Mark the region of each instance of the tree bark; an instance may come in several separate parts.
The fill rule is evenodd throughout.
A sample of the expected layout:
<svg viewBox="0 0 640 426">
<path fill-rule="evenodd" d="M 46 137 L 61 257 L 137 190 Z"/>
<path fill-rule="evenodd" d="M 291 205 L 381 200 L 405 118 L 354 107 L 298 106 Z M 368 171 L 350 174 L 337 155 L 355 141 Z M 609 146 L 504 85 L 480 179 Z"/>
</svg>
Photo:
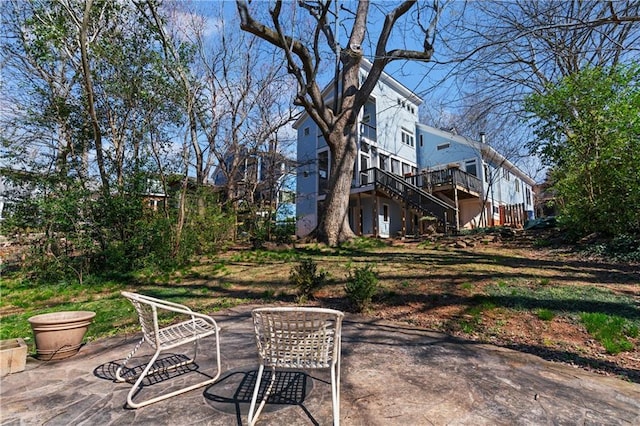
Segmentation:
<svg viewBox="0 0 640 426">
<path fill-rule="evenodd" d="M 102 190 L 106 198 L 110 197 L 110 188 L 108 174 L 105 165 L 104 155 L 102 143 L 102 134 L 99 121 L 95 107 L 95 100 L 93 83 L 89 61 L 89 56 L 87 44 L 88 42 L 88 33 L 91 15 L 92 0 L 88 0 L 85 5 L 84 14 L 81 22 L 79 26 L 79 43 L 81 54 L 81 60 L 83 80 L 89 113 L 93 134 L 96 153 L 96 159 L 102 183 Z"/>
<path fill-rule="evenodd" d="M 350 227 L 348 212 L 349 198 L 354 166 L 357 154 L 357 147 L 355 134 L 347 135 L 345 144 L 345 137 L 340 133 L 331 135 L 335 140 L 330 144 L 336 147 L 332 152 L 331 159 L 332 166 L 329 178 L 329 189 L 325 201 L 324 211 L 321 215 L 316 234 L 318 239 L 330 245 L 334 246 L 354 238 L 355 234 Z M 354 128 L 351 133 L 356 133 Z"/>
</svg>

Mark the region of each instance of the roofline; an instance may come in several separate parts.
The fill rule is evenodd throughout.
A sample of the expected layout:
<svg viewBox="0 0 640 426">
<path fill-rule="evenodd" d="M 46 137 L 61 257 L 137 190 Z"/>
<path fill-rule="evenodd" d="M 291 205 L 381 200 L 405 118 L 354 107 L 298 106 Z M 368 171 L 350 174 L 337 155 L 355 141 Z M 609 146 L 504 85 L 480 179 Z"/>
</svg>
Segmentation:
<svg viewBox="0 0 640 426">
<path fill-rule="evenodd" d="M 389 86 L 394 90 L 418 106 L 419 106 L 424 102 L 421 98 L 401 83 L 385 72 L 383 71 L 380 77 L 379 81 Z M 334 77 L 325 87 L 321 92 L 327 103 L 333 99 L 335 81 Z M 303 110 L 303 112 L 299 118 L 293 123 L 293 128 L 297 130 L 308 117 L 308 113 Z M 372 63 L 365 58 L 362 58 L 360 68 L 366 72 L 369 73 L 372 67 Z"/>
<path fill-rule="evenodd" d="M 416 123 L 417 127 L 429 132 L 451 139 L 457 142 L 471 147 L 481 152 L 483 159 L 486 157 L 497 160 L 501 165 L 511 171 L 515 171 L 519 178 L 520 178 L 532 187 L 536 184 L 535 180 L 530 177 L 514 164 L 487 143 L 483 143 L 464 136 L 459 135 L 424 124 L 420 123 Z"/>
</svg>

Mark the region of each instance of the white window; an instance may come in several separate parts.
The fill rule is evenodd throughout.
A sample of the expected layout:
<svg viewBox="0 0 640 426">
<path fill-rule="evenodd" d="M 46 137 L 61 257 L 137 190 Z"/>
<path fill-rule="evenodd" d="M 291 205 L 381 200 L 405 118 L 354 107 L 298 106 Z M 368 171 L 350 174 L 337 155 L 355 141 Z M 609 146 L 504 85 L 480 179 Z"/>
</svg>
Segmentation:
<svg viewBox="0 0 640 426">
<path fill-rule="evenodd" d="M 360 183 L 361 185 L 365 185 L 369 182 L 367 169 L 368 171 L 369 167 L 369 157 L 361 154 L 360 159 Z"/>
<path fill-rule="evenodd" d="M 379 168 L 382 170 L 388 171 L 389 169 L 389 158 L 387 155 L 381 154 L 379 156 Z"/>
<path fill-rule="evenodd" d="M 391 161 L 391 172 L 394 174 L 399 175 L 401 174 L 400 169 L 400 161 L 392 158 Z"/>
<path fill-rule="evenodd" d="M 515 181 L 515 190 L 516 192 L 520 192 L 520 181 L 521 180 L 517 179 Z"/>
<path fill-rule="evenodd" d="M 401 137 L 402 143 L 403 143 L 412 147 L 414 146 L 414 138 L 413 134 L 408 131 L 402 128 L 401 133 Z"/>
<path fill-rule="evenodd" d="M 475 159 L 473 160 L 469 160 L 465 162 L 465 172 L 472 175 L 477 177 L 477 172 L 476 161 Z"/>
<path fill-rule="evenodd" d="M 318 193 L 322 194 L 326 193 L 328 185 L 329 173 L 329 151 L 325 150 L 318 153 L 318 178 L 319 176 L 318 184 Z"/>
<path fill-rule="evenodd" d="M 506 181 L 510 181 L 510 173 L 507 169 L 503 169 L 503 177 Z"/>
</svg>

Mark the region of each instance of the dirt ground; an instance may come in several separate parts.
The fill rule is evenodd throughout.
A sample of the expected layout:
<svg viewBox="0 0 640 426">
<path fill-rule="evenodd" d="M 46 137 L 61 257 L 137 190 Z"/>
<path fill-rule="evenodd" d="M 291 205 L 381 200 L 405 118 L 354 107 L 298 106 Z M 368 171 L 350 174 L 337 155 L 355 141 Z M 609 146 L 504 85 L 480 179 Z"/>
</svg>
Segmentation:
<svg viewBox="0 0 640 426">
<path fill-rule="evenodd" d="M 338 253 L 313 246 L 298 246 L 296 250 L 310 253 L 320 269 L 329 272 L 333 283 L 317 292 L 315 303 L 347 311 L 352 310 L 343 290 L 349 268 L 367 264 L 373 264 L 380 279 L 380 289 L 366 315 L 438 331 L 474 341 L 493 344 L 535 354 L 549 360 L 566 363 L 581 368 L 640 382 L 640 338 L 629 338 L 634 346 L 633 350 L 612 355 L 586 330 L 580 319 L 581 312 L 601 312 L 622 317 L 634 324 L 640 325 L 640 266 L 607 262 L 602 259 L 586 259 L 570 247 L 538 247 L 539 235 L 521 232 L 515 236 L 448 237 L 425 241 L 394 240 L 383 247 L 345 250 Z M 294 302 L 291 287 L 286 285 L 290 269 L 294 262 L 252 258 L 229 254 L 224 277 L 220 279 L 226 294 L 254 299 L 260 294 L 269 303 L 276 301 Z M 552 311 L 553 318 L 541 319 L 540 310 Z M 506 289 L 496 297 L 496 289 Z"/>
<path fill-rule="evenodd" d="M 406 279 L 384 280 L 390 274 L 397 274 L 401 266 L 386 268 L 378 264 L 383 285 L 393 287 L 375 298 L 369 314 L 381 318 L 403 322 L 433 330 L 443 331 L 462 338 L 506 347 L 535 354 L 549 360 L 571 364 L 577 367 L 640 382 L 640 341 L 638 337 L 629 339 L 634 345 L 634 350 L 613 355 L 607 353 L 602 345 L 588 332 L 577 317 L 584 311 L 623 316 L 640 325 L 640 266 L 607 262 L 602 259 L 587 259 L 570 247 L 536 248 L 532 238 L 498 239 L 491 241 L 470 238 L 452 238 L 432 245 L 435 250 L 428 248 L 433 263 L 422 277 L 412 280 L 410 270 L 419 271 L 423 269 L 415 264 L 405 266 Z M 492 297 L 488 288 L 497 284 L 515 288 L 536 290 L 543 286 L 561 290 L 565 294 L 579 288 L 607 290 L 613 295 L 628 298 L 628 306 L 618 306 L 617 302 L 579 299 L 559 302 L 552 299 L 509 303 L 501 303 L 502 298 Z M 404 250 L 419 252 L 425 246 L 417 243 L 394 243 Z M 550 308 L 555 316 L 550 320 L 541 320 L 537 312 L 544 308 Z"/>
</svg>

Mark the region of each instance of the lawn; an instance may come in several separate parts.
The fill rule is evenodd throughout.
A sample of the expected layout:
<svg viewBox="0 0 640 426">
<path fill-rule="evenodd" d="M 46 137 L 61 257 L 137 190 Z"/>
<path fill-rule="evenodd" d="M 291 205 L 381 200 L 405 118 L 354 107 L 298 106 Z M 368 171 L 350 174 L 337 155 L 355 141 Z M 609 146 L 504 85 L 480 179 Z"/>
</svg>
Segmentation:
<svg viewBox="0 0 640 426">
<path fill-rule="evenodd" d="M 161 276 L 142 273 L 132 279 L 78 284 L 33 286 L 26 281 L 4 276 L 0 304 L 0 333 L 2 338 L 31 336 L 27 317 L 40 313 L 73 309 L 93 310 L 98 314 L 88 334 L 88 340 L 137 330 L 136 318 L 132 308 L 118 292 L 127 289 L 183 303 L 209 313 L 241 304 L 297 303 L 296 290 L 289 282 L 290 269 L 304 259 L 312 259 L 320 271 L 327 272 L 330 281 L 306 303 L 350 311 L 352 307 L 343 289 L 350 271 L 371 265 L 379 278 L 379 288 L 369 309 L 364 314 L 438 331 L 474 341 L 490 343 L 536 354 L 550 360 L 562 362 L 640 382 L 640 274 L 637 266 L 609 263 L 595 259 L 584 259 L 565 249 L 545 247 L 532 241 L 506 242 L 478 239 L 468 240 L 465 248 L 454 248 L 451 238 L 428 242 L 389 242 L 361 239 L 345 247 L 332 249 L 316 245 L 304 245 L 270 250 L 233 249 L 213 259 L 204 260 L 192 268 Z"/>
</svg>

